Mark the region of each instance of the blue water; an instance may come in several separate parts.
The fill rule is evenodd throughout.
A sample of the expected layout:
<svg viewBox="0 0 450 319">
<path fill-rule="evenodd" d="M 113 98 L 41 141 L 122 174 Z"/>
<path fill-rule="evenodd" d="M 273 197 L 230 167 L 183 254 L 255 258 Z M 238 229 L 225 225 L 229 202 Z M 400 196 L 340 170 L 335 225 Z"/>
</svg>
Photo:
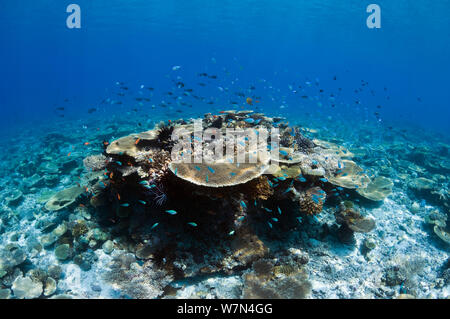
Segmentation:
<svg viewBox="0 0 450 319">
<path fill-rule="evenodd" d="M 110 114 L 124 114 L 134 107 L 140 84 L 156 88 L 151 104 L 158 104 L 173 85 L 171 79 L 181 76 L 184 83 L 201 91 L 202 96 L 217 99 L 214 106 L 198 103 L 194 104 L 191 113 L 233 108 L 228 104 L 231 99 L 237 99 L 219 91 L 218 87 L 229 87 L 230 91 L 255 85 L 261 100 L 259 107 L 267 113 L 294 114 L 300 118 L 306 113 L 329 117 L 341 116 L 354 120 L 354 124 L 377 120 L 382 125 L 418 126 L 449 135 L 450 93 L 448 82 L 450 47 L 450 1 L 376 0 L 381 8 L 382 29 L 368 29 L 366 25 L 366 7 L 371 1 L 282 0 L 278 1 L 258 0 L 224 1 L 138 0 L 128 1 L 74 0 L 82 9 L 82 29 L 69 29 L 65 26 L 67 1 L 1 0 L 0 5 L 0 68 L 1 72 L 0 103 L 2 110 L 0 121 L 2 134 L 12 133 L 20 127 L 54 122 L 57 126 L 61 118 L 54 108 L 64 106 L 64 119 L 77 120 L 95 116 L 106 120 Z M 293 92 L 299 84 L 305 86 L 305 81 L 319 82 L 327 97 L 307 89 L 308 97 L 320 96 L 318 100 L 303 100 Z M 134 91 L 124 98 L 122 105 L 99 105 L 106 98 L 117 99 L 117 81 L 123 82 Z M 200 71 L 218 75 L 218 81 L 199 89 L 197 75 Z M 336 106 L 332 107 L 327 95 L 339 88 L 343 91 L 336 100 Z M 368 81 L 368 88 L 360 94 L 353 91 L 361 86 L 361 80 Z M 158 107 L 143 110 L 150 115 L 168 111 Z M 270 95 L 261 83 L 269 83 L 274 88 Z M 91 115 L 86 111 L 96 107 L 98 112 Z M 182 66 L 179 71 L 171 71 L 174 65 Z M 238 105 L 246 106 L 242 97 Z"/>
</svg>

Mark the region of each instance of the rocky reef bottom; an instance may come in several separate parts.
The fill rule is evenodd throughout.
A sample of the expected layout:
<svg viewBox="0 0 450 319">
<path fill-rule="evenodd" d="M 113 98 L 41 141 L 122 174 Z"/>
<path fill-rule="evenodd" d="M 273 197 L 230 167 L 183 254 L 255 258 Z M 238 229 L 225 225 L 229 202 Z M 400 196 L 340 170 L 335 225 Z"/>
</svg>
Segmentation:
<svg viewBox="0 0 450 319">
<path fill-rule="evenodd" d="M 419 130 L 409 133 L 400 128 L 386 129 L 375 124 L 362 124 L 356 131 L 352 125 L 335 120 L 309 121 L 307 127 L 300 125 L 303 119 L 290 119 L 291 123 L 298 122 L 304 135 L 313 140 L 321 140 L 345 147 L 346 157 L 358 163 L 368 177 L 381 176 L 386 180 L 374 179 L 383 184 L 388 179 L 393 182 L 388 192 L 382 196 L 368 187 L 361 191 L 341 186 L 338 198 L 327 198 L 318 214 L 290 214 L 290 204 L 283 202 L 279 213 L 271 211 L 271 222 L 257 214 L 245 216 L 251 221 L 234 229 L 221 222 L 220 200 L 205 209 L 204 226 L 197 220 L 179 225 L 173 219 L 171 207 L 166 206 L 171 194 L 163 189 L 153 190 L 163 212 L 168 212 L 155 223 L 154 216 L 143 210 L 135 209 L 131 215 L 127 213 L 128 203 L 113 206 L 103 204 L 113 200 L 107 196 L 117 195 L 92 168 L 96 162 L 86 163 L 92 155 L 105 154 L 105 144 L 143 129 L 133 121 L 113 117 L 109 120 L 67 121 L 64 126 L 42 126 L 22 130 L 9 139 L 0 141 L 2 158 L 0 168 L 0 299 L 19 298 L 342 298 L 448 298 L 450 294 L 450 280 L 449 197 L 450 145 L 442 136 Z M 355 211 L 366 220 L 374 220 L 377 224 L 368 231 L 352 231 L 342 225 L 342 211 L 348 209 Z M 252 201 L 239 204 L 251 210 Z M 151 130 L 158 120 L 144 124 Z M 107 170 L 108 176 L 113 170 L 110 166 Z M 214 227 L 214 221 L 223 226 Z"/>
</svg>

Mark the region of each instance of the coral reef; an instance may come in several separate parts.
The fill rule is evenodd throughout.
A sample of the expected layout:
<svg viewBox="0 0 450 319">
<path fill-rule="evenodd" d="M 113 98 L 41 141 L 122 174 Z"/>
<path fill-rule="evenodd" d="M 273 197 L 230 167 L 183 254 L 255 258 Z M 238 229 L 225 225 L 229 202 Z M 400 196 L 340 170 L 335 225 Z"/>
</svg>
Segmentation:
<svg viewBox="0 0 450 319">
<path fill-rule="evenodd" d="M 172 134 L 183 127 L 194 142 L 194 119 L 184 119 L 160 123 L 152 129 L 153 121 L 136 133 L 136 126 L 116 118 L 114 124 L 91 122 L 101 128 L 84 137 L 86 130 L 44 136 L 41 142 L 30 148 L 30 158 L 25 160 L 19 155 L 11 156 L 3 166 L 17 167 L 17 172 L 0 180 L 0 298 L 310 298 L 379 298 L 448 297 L 449 270 L 443 263 L 448 253 L 448 164 L 446 146 L 430 147 L 427 142 L 405 140 L 398 134 L 380 144 L 368 142 L 364 131 L 351 143 L 338 137 L 332 129 L 313 129 L 287 124 L 285 119 L 247 111 L 225 111 L 219 114 L 204 114 L 202 130 L 214 127 L 224 134 L 226 128 L 255 130 L 276 127 L 280 130 L 279 157 L 272 154 L 253 163 L 230 163 L 231 155 L 215 161 L 210 147 L 217 145 L 212 139 L 202 141 L 209 163 L 177 163 L 172 157 Z M 404 260 L 405 254 L 422 258 Z M 414 148 L 408 145 L 423 143 L 424 147 Z M 247 150 L 245 157 L 253 154 Z"/>
</svg>

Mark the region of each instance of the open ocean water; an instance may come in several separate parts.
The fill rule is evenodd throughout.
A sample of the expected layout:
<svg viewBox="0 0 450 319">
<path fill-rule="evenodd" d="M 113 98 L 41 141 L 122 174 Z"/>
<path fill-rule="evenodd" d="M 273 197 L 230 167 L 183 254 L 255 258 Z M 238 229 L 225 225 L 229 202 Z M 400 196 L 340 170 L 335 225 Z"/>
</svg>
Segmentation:
<svg viewBox="0 0 450 319">
<path fill-rule="evenodd" d="M 448 298 L 450 294 L 449 225 L 450 119 L 449 61 L 450 51 L 450 1 L 390 1 L 248 0 L 236 1 L 76 0 L 74 11 L 65 12 L 70 2 L 42 0 L 0 1 L 0 155 L 0 298 L 310 298 Z M 191 128 L 195 118 L 203 118 L 203 128 L 280 129 L 280 159 L 240 166 L 218 161 L 207 164 L 176 164 L 170 156 L 174 143 L 170 136 L 175 128 Z M 379 9 L 380 15 L 368 22 L 368 17 Z M 377 4 L 375 11 L 365 11 L 370 4 Z M 370 21 L 379 22 L 379 27 L 369 28 Z"/>
</svg>

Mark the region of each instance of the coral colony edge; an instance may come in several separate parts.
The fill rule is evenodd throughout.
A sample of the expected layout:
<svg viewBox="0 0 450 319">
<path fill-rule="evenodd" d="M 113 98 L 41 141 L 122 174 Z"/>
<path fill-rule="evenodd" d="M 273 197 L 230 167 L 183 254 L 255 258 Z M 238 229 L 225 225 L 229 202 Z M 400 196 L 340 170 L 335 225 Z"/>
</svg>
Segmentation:
<svg viewBox="0 0 450 319">
<path fill-rule="evenodd" d="M 192 305 L 212 299 L 224 299 L 223 304 L 259 305 L 258 311 L 269 312 L 275 298 L 301 309 L 302 304 L 314 305 L 320 299 L 450 299 L 450 125 L 448 78 L 450 72 L 449 1 L 380 0 L 373 4 L 350 1 L 308 0 L 259 1 L 145 0 L 124 1 L 80 0 L 71 4 L 58 1 L 0 0 L 0 256 L 0 300 L 7 304 L 21 304 L 31 299 L 113 299 L 155 299 L 147 304 Z"/>
</svg>

